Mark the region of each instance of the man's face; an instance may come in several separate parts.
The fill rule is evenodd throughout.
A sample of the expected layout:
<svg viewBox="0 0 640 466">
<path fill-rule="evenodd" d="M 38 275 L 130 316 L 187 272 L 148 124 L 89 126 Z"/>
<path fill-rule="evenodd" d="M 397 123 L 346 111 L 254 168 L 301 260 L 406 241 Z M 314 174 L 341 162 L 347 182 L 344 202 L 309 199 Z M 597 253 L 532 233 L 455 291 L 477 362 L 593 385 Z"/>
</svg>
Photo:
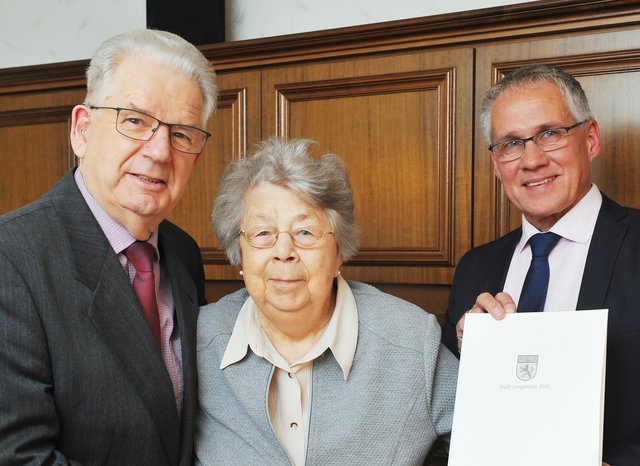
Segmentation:
<svg viewBox="0 0 640 466">
<path fill-rule="evenodd" d="M 544 153 L 531 140 L 526 143 L 524 152 L 520 158 L 509 162 L 502 162 L 492 155 L 494 171 L 509 198 L 524 214 L 528 221 L 541 230 L 548 230 L 587 193 L 591 186 L 591 162 L 599 153 L 599 128 L 594 119 L 568 132 L 566 146 Z M 495 102 L 491 112 L 493 142 L 528 138 L 546 129 L 570 126 L 577 122 L 571 114 L 560 91 L 553 83 L 541 82 L 537 86 L 505 91 Z"/>
<path fill-rule="evenodd" d="M 183 195 L 194 166 L 200 154 L 195 155 L 179 152 L 171 147 L 168 127 L 162 124 L 149 141 L 140 141 L 129 138 L 117 132 L 115 125 L 117 111 L 108 109 L 90 109 L 84 106 L 78 106 L 74 108 L 71 134 L 72 146 L 80 161 L 80 169 L 88 189 L 100 205 L 115 219 L 139 239 L 147 239 L 161 221 L 167 216 Z M 166 122 L 188 125 L 203 128 L 203 98 L 196 81 L 167 66 L 156 63 L 142 56 L 130 56 L 119 65 L 113 77 L 92 105 L 129 108 L 144 112 Z"/>
</svg>

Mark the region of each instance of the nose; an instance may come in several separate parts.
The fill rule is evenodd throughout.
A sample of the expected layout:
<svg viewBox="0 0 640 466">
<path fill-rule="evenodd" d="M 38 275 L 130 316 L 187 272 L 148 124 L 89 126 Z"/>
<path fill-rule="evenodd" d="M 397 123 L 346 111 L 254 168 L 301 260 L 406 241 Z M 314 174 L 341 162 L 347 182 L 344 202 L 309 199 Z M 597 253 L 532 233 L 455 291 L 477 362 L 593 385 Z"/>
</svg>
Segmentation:
<svg viewBox="0 0 640 466">
<path fill-rule="evenodd" d="M 145 155 L 150 157 L 157 161 L 163 162 L 169 160 L 171 152 L 170 128 L 164 124 L 160 124 L 152 136 L 144 145 L 143 149 Z"/>
<path fill-rule="evenodd" d="M 539 148 L 533 140 L 527 140 L 525 144 L 522 154 L 520 158 L 520 163 L 521 167 L 526 169 L 533 170 L 540 166 L 545 165 L 550 161 L 546 153 Z"/>
<path fill-rule="evenodd" d="M 273 260 L 282 261 L 295 261 L 298 257 L 296 249 L 292 239 L 288 231 L 283 231 L 279 233 L 275 243 L 272 249 L 272 256 Z"/>
</svg>

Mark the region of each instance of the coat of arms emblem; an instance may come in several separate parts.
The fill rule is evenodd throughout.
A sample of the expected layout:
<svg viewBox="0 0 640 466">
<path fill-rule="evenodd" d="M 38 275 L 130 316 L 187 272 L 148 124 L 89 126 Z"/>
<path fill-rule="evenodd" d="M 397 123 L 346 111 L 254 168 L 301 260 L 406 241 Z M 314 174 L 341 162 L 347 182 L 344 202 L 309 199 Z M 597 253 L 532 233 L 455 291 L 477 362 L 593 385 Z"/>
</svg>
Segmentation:
<svg viewBox="0 0 640 466">
<path fill-rule="evenodd" d="M 537 373 L 538 359 L 538 355 L 518 355 L 517 366 L 516 371 L 516 375 L 520 380 L 524 381 L 528 381 L 534 378 Z"/>
</svg>

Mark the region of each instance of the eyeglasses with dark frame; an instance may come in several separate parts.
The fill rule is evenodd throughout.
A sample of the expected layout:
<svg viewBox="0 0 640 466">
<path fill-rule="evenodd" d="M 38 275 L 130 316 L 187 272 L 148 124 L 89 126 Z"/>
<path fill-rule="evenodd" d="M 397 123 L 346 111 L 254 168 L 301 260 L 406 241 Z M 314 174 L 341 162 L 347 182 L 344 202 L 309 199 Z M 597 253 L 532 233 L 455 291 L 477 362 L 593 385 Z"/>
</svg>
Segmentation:
<svg viewBox="0 0 640 466">
<path fill-rule="evenodd" d="M 499 162 L 506 162 L 515 160 L 520 158 L 524 152 L 526 143 L 532 141 L 542 151 L 547 152 L 561 148 L 566 145 L 569 132 L 573 129 L 591 120 L 591 117 L 570 126 L 553 128 L 546 129 L 530 137 L 521 139 L 515 139 L 491 144 L 488 148 Z"/>
<path fill-rule="evenodd" d="M 263 249 L 270 248 L 274 246 L 279 238 L 279 234 L 284 233 L 288 234 L 295 245 L 304 249 L 311 249 L 319 246 L 326 235 L 333 235 L 334 232 L 325 230 L 321 227 L 317 226 L 294 226 L 288 231 L 279 231 L 275 226 L 261 225 L 251 225 L 239 231 L 239 235 L 244 237 L 250 245 L 256 248 Z"/>
<path fill-rule="evenodd" d="M 137 110 L 119 107 L 97 106 L 86 104 L 90 109 L 94 110 L 107 109 L 116 111 L 116 119 L 115 126 L 118 133 L 135 140 L 144 141 L 150 140 L 156 132 L 160 125 L 166 125 L 169 129 L 171 147 L 178 151 L 189 154 L 197 154 L 201 153 L 205 146 L 207 141 L 211 134 L 199 128 L 187 125 L 166 123 L 148 114 Z"/>
</svg>

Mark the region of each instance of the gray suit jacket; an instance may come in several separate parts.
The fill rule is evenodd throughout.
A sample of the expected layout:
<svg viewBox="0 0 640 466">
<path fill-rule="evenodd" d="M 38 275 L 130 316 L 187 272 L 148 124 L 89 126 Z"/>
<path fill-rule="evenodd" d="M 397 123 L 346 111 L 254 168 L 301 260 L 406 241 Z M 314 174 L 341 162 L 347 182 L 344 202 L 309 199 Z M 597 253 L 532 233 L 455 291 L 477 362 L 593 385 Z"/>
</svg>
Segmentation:
<svg viewBox="0 0 640 466">
<path fill-rule="evenodd" d="M 195 336 L 199 296 L 203 300 L 203 274 L 200 253 L 194 241 L 185 232 L 164 221 L 158 234 L 162 261 L 169 271 L 178 329 L 182 340 L 185 395 L 182 416 L 177 412 L 170 379 L 127 276 L 79 191 L 71 172 L 40 200 L 0 218 L 0 464 L 188 465 L 191 459 L 196 393 Z"/>
<path fill-rule="evenodd" d="M 310 418 L 306 465 L 422 465 L 436 437 L 450 434 L 457 376 L 457 359 L 439 343 L 440 329 L 435 317 L 413 305 L 361 283 L 349 282 L 357 303 L 359 325 L 357 346 L 353 365 L 347 381 L 330 350 L 314 361 Z M 241 290 L 201 309 L 198 325 L 199 410 L 196 425 L 196 463 L 230 465 L 282 465 L 291 463 L 270 425 L 267 403 L 268 388 L 273 372 L 273 366 L 250 351 L 243 360 L 220 370 L 220 364 L 240 308 L 248 296 L 246 290 Z"/>
</svg>

